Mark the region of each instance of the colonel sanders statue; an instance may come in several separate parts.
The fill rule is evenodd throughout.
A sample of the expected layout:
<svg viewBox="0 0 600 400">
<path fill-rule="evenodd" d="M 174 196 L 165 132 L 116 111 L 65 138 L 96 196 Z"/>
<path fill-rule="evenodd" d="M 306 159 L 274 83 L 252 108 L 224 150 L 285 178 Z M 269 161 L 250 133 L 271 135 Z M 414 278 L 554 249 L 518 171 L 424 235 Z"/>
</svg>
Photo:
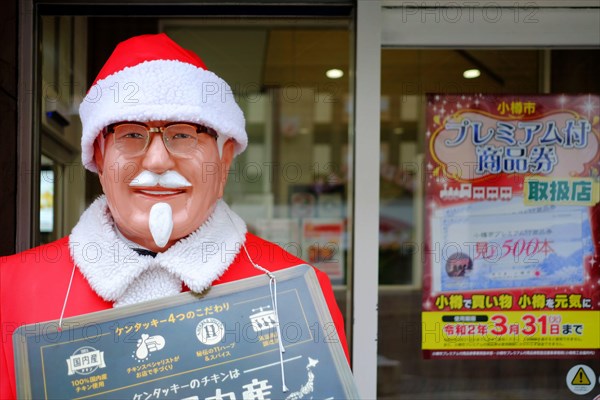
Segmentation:
<svg viewBox="0 0 600 400">
<path fill-rule="evenodd" d="M 231 161 L 247 147 L 244 117 L 226 82 L 210 71 L 196 54 L 179 46 L 164 34 L 135 37 L 119 44 L 102 69 L 80 106 L 82 126 L 82 162 L 87 169 L 98 174 L 104 193 L 83 214 L 69 236 L 52 243 L 3 259 L 0 268 L 1 288 L 0 399 L 16 398 L 11 334 L 21 325 L 58 319 L 169 296 L 185 291 L 201 292 L 211 286 L 263 274 L 255 265 L 274 271 L 304 263 L 282 249 L 247 232 L 245 222 L 229 208 L 222 199 Z M 342 319 L 327 276 L 316 270 L 319 282 L 343 346 L 347 352 Z M 114 85 L 132 94 L 130 98 L 114 99 Z"/>
</svg>

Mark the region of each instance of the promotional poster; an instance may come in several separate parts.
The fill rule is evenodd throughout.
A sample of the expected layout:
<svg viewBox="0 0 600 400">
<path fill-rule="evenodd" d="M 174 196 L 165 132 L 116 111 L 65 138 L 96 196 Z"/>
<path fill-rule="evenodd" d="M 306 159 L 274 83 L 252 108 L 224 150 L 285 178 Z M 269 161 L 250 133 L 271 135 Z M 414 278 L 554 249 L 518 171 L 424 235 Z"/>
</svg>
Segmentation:
<svg viewBox="0 0 600 400">
<path fill-rule="evenodd" d="M 425 266 L 423 289 L 423 322 L 422 347 L 425 358 L 580 358 L 597 357 L 600 353 L 600 337 L 596 334 L 600 328 L 600 192 L 599 187 L 600 97 L 596 95 L 453 95 L 431 94 L 427 97 L 426 215 Z"/>
</svg>

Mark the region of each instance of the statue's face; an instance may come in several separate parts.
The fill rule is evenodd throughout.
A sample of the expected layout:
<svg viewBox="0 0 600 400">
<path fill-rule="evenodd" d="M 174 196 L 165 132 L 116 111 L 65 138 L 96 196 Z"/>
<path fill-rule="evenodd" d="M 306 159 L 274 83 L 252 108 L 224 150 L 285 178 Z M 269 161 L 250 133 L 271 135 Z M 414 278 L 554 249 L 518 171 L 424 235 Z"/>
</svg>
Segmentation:
<svg viewBox="0 0 600 400">
<path fill-rule="evenodd" d="M 229 167 L 233 159 L 234 143 L 231 139 L 224 144 L 221 157 L 215 138 L 205 133 L 198 134 L 197 145 L 187 153 L 173 154 L 166 148 L 160 133 L 151 133 L 146 152 L 132 155 L 116 144 L 112 133 L 96 141 L 94 148 L 95 161 L 98 167 L 100 181 L 107 199 L 112 216 L 120 231 L 129 239 L 145 247 L 155 251 L 165 250 L 177 240 L 190 234 L 203 224 L 211 214 L 218 200 L 222 197 Z M 158 246 L 149 227 L 151 211 L 157 203 L 166 203 L 171 208 L 173 228 L 164 246 Z M 145 122 L 148 127 L 162 127 L 169 123 L 162 121 Z M 163 220 L 158 218 L 153 225 L 163 225 Z M 166 207 L 155 207 L 152 213 L 155 217 L 157 208 L 170 208 Z M 161 175 L 160 184 L 153 180 Z"/>
</svg>

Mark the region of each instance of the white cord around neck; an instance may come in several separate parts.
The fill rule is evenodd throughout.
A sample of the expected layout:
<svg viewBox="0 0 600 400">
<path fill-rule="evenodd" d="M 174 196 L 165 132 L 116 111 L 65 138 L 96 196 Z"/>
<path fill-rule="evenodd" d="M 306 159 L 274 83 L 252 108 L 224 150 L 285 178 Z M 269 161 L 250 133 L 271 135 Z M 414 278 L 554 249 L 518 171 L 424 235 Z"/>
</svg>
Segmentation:
<svg viewBox="0 0 600 400">
<path fill-rule="evenodd" d="M 73 263 L 73 267 L 68 287 L 63 304 L 63 305 L 60 316 L 58 326 L 59 331 L 62 330 L 62 322 L 64 315 L 68 299 L 72 285 L 73 280 L 75 271 L 76 265 L 77 264 Z"/>
<path fill-rule="evenodd" d="M 288 391 L 285 381 L 285 375 L 283 355 L 285 348 L 283 344 L 283 339 L 281 333 L 278 310 L 277 297 L 277 281 L 275 275 L 270 271 L 254 262 L 249 253 L 244 243 L 244 237 L 242 236 L 230 215 L 229 210 L 225 210 L 227 215 L 234 227 L 241 241 L 241 245 L 248 259 L 253 266 L 255 268 L 266 274 L 269 278 L 269 285 L 272 308 L 274 310 L 276 319 L 276 329 L 278 338 L 282 385 L 282 390 L 284 393 Z"/>
</svg>

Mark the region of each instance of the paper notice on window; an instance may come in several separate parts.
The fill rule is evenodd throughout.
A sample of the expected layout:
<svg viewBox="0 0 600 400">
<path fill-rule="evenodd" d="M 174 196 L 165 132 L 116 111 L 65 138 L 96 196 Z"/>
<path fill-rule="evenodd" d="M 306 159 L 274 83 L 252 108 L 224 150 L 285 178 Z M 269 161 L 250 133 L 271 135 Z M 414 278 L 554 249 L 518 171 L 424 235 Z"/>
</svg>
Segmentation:
<svg viewBox="0 0 600 400">
<path fill-rule="evenodd" d="M 584 283 L 584 257 L 591 254 L 593 250 L 590 225 L 586 209 L 571 206 L 569 210 L 526 209 L 522 206 L 514 207 L 508 204 L 501 213 L 496 206 L 486 210 L 481 207 L 464 206 L 461 211 L 454 208 L 437 211 L 431 220 L 432 232 L 432 242 L 434 247 L 433 276 L 434 280 L 433 289 L 437 291 L 456 291 L 579 285 Z M 517 198 L 513 203 L 519 204 Z"/>
</svg>

